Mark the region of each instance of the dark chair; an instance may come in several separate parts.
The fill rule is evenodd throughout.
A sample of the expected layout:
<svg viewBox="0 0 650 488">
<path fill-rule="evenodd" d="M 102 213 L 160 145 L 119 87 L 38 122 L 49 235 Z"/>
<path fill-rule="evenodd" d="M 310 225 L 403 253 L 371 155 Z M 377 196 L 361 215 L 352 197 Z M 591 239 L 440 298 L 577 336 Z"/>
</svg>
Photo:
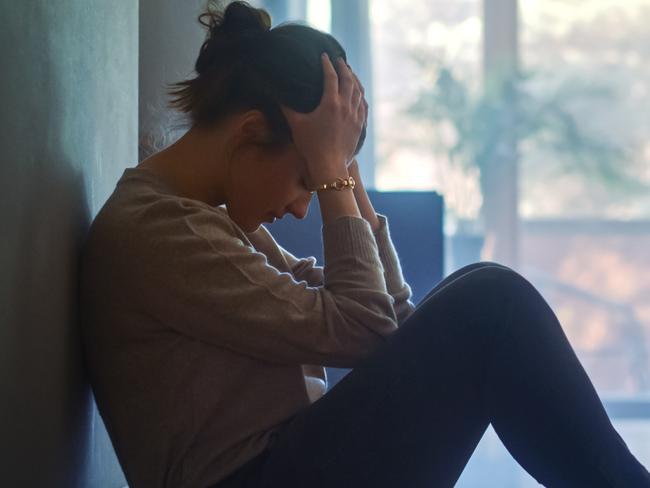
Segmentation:
<svg viewBox="0 0 650 488">
<path fill-rule="evenodd" d="M 376 211 L 387 216 L 392 240 L 399 256 L 404 277 L 412 289 L 412 300 L 416 305 L 437 282 L 443 278 L 443 224 L 444 204 L 443 199 L 438 193 L 430 191 L 396 191 L 384 192 L 373 190 L 368 190 L 369 197 Z M 319 265 L 323 266 L 323 254 L 321 229 L 322 223 L 318 199 L 313 197 L 306 217 L 300 221 L 290 214 L 272 224 L 267 224 L 267 227 L 278 243 L 298 257 L 316 256 Z M 333 387 L 350 369 L 327 367 L 329 388 Z"/>
</svg>

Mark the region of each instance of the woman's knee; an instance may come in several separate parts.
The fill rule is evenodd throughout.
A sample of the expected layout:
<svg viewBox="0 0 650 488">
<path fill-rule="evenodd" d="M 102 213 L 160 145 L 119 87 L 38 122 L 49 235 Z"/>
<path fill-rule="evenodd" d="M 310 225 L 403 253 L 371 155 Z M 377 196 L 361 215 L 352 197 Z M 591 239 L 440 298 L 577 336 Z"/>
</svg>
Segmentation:
<svg viewBox="0 0 650 488">
<path fill-rule="evenodd" d="M 512 281 L 511 278 L 521 277 L 515 271 L 504 265 L 495 262 L 487 261 L 482 261 L 469 264 L 460 268 L 449 275 L 442 280 L 421 300 L 417 306 L 418 308 L 422 305 L 431 297 L 444 290 L 455 289 L 454 293 L 468 293 L 469 297 L 477 298 L 485 294 L 482 292 L 491 289 L 500 288 L 499 283 Z"/>
<path fill-rule="evenodd" d="M 506 280 L 513 277 L 512 274 L 519 276 L 513 269 L 499 263 L 490 261 L 481 261 L 469 264 L 460 268 L 446 278 L 448 282 L 456 281 L 458 279 L 475 278 L 479 278 L 483 279 L 487 276 L 497 280 Z M 495 272 L 491 271 L 493 270 L 498 270 Z"/>
<path fill-rule="evenodd" d="M 448 278 L 454 276 L 461 276 L 467 273 L 480 268 L 491 267 L 499 267 L 509 269 L 511 269 L 502 264 L 492 261 L 480 261 L 472 263 L 463 266 L 456 270 L 448 276 Z"/>
<path fill-rule="evenodd" d="M 494 261 L 484 260 L 486 261 L 479 261 L 475 263 L 477 266 L 484 267 L 499 267 L 507 269 L 512 270 L 512 269 L 505 265 Z"/>
<path fill-rule="evenodd" d="M 476 336 L 478 343 L 490 335 L 495 328 L 501 327 L 504 312 L 512 301 L 518 301 L 516 296 L 522 288 L 523 277 L 515 271 L 507 266 L 492 262 L 486 261 L 471 264 L 462 268 L 465 272 L 443 284 L 428 300 L 424 300 L 410 319 L 422 324 L 423 334 L 429 334 L 428 328 L 432 323 L 437 331 L 445 327 L 470 333 L 470 337 Z"/>
<path fill-rule="evenodd" d="M 501 281 L 502 280 L 518 279 L 522 277 L 521 275 L 511 268 L 505 265 L 496 262 L 488 261 L 482 261 L 475 264 L 481 265 L 470 271 L 467 276 L 479 277 L 483 278 L 487 277 L 493 280 Z"/>
<path fill-rule="evenodd" d="M 484 301 L 486 297 L 494 295 L 512 296 L 513 290 L 521 289 L 523 282 L 527 282 L 521 275 L 509 267 L 492 261 L 481 261 L 464 266 L 455 271 L 440 282 L 418 303 L 418 308 L 422 305 L 431 297 L 445 290 L 453 290 L 454 294 L 459 293 L 467 295 L 466 299 L 470 301 L 477 300 Z M 467 303 L 464 297 L 463 302 Z"/>
<path fill-rule="evenodd" d="M 520 291 L 529 291 L 533 286 L 530 282 L 519 273 L 510 267 L 498 263 L 488 262 L 482 262 L 486 264 L 477 268 L 460 277 L 464 282 L 472 287 L 476 286 L 479 292 L 487 294 L 497 293 L 511 298 Z"/>
<path fill-rule="evenodd" d="M 422 304 L 430 297 L 450 284 L 462 278 L 469 273 L 481 268 L 488 267 L 506 267 L 498 263 L 489 261 L 480 261 L 465 265 L 451 273 L 435 284 L 435 285 L 420 301 L 417 306 L 419 307 Z"/>
</svg>

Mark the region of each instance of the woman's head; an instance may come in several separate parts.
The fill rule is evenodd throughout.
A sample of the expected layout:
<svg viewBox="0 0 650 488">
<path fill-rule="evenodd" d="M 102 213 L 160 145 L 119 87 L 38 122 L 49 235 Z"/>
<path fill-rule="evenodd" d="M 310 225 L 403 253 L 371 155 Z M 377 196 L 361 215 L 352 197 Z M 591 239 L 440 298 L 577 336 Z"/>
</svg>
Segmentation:
<svg viewBox="0 0 650 488">
<path fill-rule="evenodd" d="M 173 84 L 169 94 L 174 96 L 169 105 L 188 114 L 193 126 L 210 127 L 218 124 L 232 115 L 250 110 L 258 110 L 263 114 L 269 133 L 268 139 L 256 143 L 280 148 L 292 143 L 291 130 L 279 106 L 283 105 L 299 112 L 311 112 L 318 106 L 323 92 L 323 76 L 320 54 L 325 51 L 333 59 L 346 56 L 344 49 L 331 35 L 299 23 L 284 23 L 272 28 L 270 16 L 265 10 L 255 8 L 242 1 L 231 2 L 224 9 L 220 2 L 210 1 L 206 12 L 199 15 L 199 22 L 208 29 L 207 37 L 201 48 L 195 64 L 196 77 Z M 361 149 L 365 138 L 365 127 L 360 136 L 355 155 Z"/>
<path fill-rule="evenodd" d="M 295 112 L 310 113 L 319 107 L 324 91 L 323 52 L 327 52 L 331 59 L 346 58 L 343 48 L 332 36 L 300 23 L 285 23 L 272 28 L 268 13 L 240 1 L 232 2 L 225 9 L 219 2 L 209 1 L 207 10 L 199 16 L 199 22 L 209 30 L 195 64 L 196 77 L 172 84 L 170 106 L 188 115 L 191 128 L 175 145 L 175 149 L 167 152 L 168 157 L 157 158 L 160 165 L 175 167 L 168 178 L 176 181 L 180 193 L 216 204 L 225 203 L 231 218 L 246 232 L 252 232 L 273 215 L 280 217 L 289 212 L 300 219 L 306 215 L 312 195 L 305 171 L 305 158 L 297 149 L 284 111 L 291 109 Z M 365 125 L 358 139 L 354 155 L 359 151 L 365 138 Z M 183 162 L 177 169 L 176 162 L 185 160 L 191 155 L 193 169 Z"/>
</svg>

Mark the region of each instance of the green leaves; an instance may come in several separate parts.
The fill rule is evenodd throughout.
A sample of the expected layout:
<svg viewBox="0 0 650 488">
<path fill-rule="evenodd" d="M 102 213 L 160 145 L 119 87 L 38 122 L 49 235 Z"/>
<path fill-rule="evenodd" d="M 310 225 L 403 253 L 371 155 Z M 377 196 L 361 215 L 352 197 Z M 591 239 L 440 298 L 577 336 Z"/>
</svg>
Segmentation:
<svg viewBox="0 0 650 488">
<path fill-rule="evenodd" d="M 647 186 L 626 172 L 626 161 L 630 160 L 628 151 L 605 135 L 590 132 L 573 107 L 595 100 L 616 103 L 616 95 L 610 87 L 577 80 L 570 80 L 558 85 L 552 78 L 540 72 L 520 72 L 498 83 L 491 83 L 488 91 L 472 90 L 470 83 L 459 78 L 448 65 L 420 55 L 414 57 L 424 72 L 433 73 L 431 84 L 420 91 L 413 103 L 405 108 L 405 114 L 430 125 L 434 134 L 444 126 L 451 127 L 455 135 L 450 143 L 449 138 L 433 137 L 430 142 L 433 150 L 446 152 L 451 161 L 464 168 L 477 167 L 483 172 L 492 165 L 498 165 L 503 160 L 501 151 L 525 143 L 553 156 L 555 162 L 567 173 L 577 173 L 604 184 L 610 189 L 625 191 L 648 191 Z"/>
</svg>

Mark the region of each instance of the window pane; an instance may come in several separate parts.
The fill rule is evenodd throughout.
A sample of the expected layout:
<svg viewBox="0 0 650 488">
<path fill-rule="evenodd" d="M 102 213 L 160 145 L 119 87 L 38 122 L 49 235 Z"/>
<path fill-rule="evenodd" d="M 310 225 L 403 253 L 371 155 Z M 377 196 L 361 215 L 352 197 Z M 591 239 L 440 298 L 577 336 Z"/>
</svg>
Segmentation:
<svg viewBox="0 0 650 488">
<path fill-rule="evenodd" d="M 563 128 L 565 135 L 531 137 L 520 145 L 521 189 L 520 214 L 523 219 L 521 242 L 522 268 L 550 302 L 597 389 L 605 397 L 615 394 L 636 396 L 650 393 L 650 254 L 650 118 L 650 66 L 646 61 L 650 51 L 650 0 L 615 1 L 597 0 L 570 2 L 551 0 L 521 0 L 521 57 L 523 66 L 534 73 L 530 91 L 535 98 L 553 104 L 572 125 Z"/>
<path fill-rule="evenodd" d="M 525 217 L 541 217 L 650 218 L 650 192 L 634 185 L 615 185 L 615 175 L 629 175 L 650 185 L 650 64 L 646 62 L 650 49 L 650 0 L 584 0 L 576 3 L 559 0 L 521 0 L 521 53 L 523 67 L 540 75 L 536 94 L 545 99 L 559 101 L 566 112 L 574 117 L 582 134 L 605 153 L 600 163 L 612 169 L 612 173 L 602 180 L 597 170 L 598 154 L 585 153 L 591 161 L 580 161 L 567 151 L 558 153 L 551 151 L 549 145 L 538 144 L 523 148 L 521 214 Z M 563 183 L 552 199 L 548 198 L 549 182 L 557 183 L 558 177 Z M 572 149 L 580 150 L 580 142 L 576 138 Z"/>
<path fill-rule="evenodd" d="M 404 2 L 397 0 L 372 0 L 370 13 L 373 59 L 373 74 L 374 92 L 373 105 L 376 140 L 376 187 L 381 190 L 402 189 L 432 189 L 444 194 L 448 208 L 457 209 L 460 214 L 475 215 L 480 204 L 476 174 L 450 167 L 445 151 L 432 147 L 432 140 L 438 135 L 453 137 L 448 127 L 441 132 L 429 123 L 405 114 L 405 109 L 435 82 L 434 71 L 439 64 L 452 65 L 459 77 L 473 85 L 479 81 L 481 26 L 479 1 L 423 0 Z"/>
<path fill-rule="evenodd" d="M 331 32 L 331 5 L 329 0 L 307 0 L 307 22 L 314 27 L 325 32 Z"/>
</svg>

